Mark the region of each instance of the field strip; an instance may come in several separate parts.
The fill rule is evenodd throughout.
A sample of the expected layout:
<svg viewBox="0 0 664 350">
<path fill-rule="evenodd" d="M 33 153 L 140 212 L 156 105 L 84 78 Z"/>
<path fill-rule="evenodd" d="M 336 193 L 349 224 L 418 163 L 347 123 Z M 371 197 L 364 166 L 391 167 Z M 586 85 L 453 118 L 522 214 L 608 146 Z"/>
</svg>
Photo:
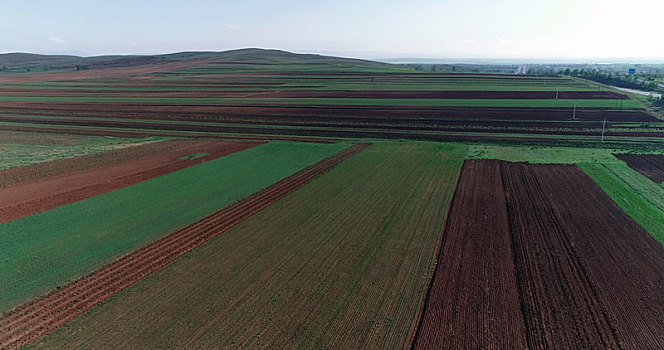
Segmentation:
<svg viewBox="0 0 664 350">
<path fill-rule="evenodd" d="M 432 349 L 460 349 L 469 347 L 486 348 L 525 349 L 527 342 L 525 325 L 522 318 L 512 251 L 503 185 L 500 178 L 500 161 L 486 161 L 480 162 L 466 161 L 463 166 L 450 209 L 434 265 L 434 271 L 423 305 L 423 310 L 417 319 L 419 325 L 409 343 L 415 348 Z M 440 336 L 442 332 L 449 336 Z"/>
<path fill-rule="evenodd" d="M 31 345 L 37 348 L 263 348 L 280 349 L 341 348 L 345 349 L 374 348 L 396 349 L 404 346 L 426 287 L 436 245 L 466 147 L 460 145 L 425 143 L 381 142 L 341 164 L 329 173 L 276 203 L 124 291 L 116 297 Z"/>
<path fill-rule="evenodd" d="M 182 147 L 186 144 L 191 144 L 191 141 L 186 139 L 166 139 L 134 146 L 121 148 L 98 153 L 44 162 L 7 169 L 0 170 L 0 188 L 4 188 L 42 180 L 48 178 L 60 176 L 73 172 L 78 172 L 88 170 L 93 168 L 117 164 L 152 156 L 164 152 L 172 152 L 174 149 Z M 52 134 L 36 133 L 36 137 L 45 138 L 52 136 L 58 137 L 61 134 Z"/>
<path fill-rule="evenodd" d="M 343 151 L 289 177 L 245 199 L 202 220 L 122 257 L 92 273 L 60 289 L 9 312 L 0 318 L 0 347 L 17 348 L 48 334 L 60 326 L 76 318 L 151 273 L 160 269 L 190 251 L 229 229 L 321 175 L 327 172 L 346 159 L 369 147 L 369 144 L 358 144 Z"/>
<path fill-rule="evenodd" d="M 224 156 L 260 145 L 261 143 L 217 141 L 192 141 L 188 146 L 168 152 L 134 161 L 101 167 L 79 172 L 74 172 L 54 178 L 49 178 L 39 181 L 11 187 L 0 190 L 0 224 L 8 222 L 41 212 L 128 186 Z M 194 160 L 180 159 L 180 157 L 191 155 L 201 151 L 208 151 L 212 153 Z"/>
<path fill-rule="evenodd" d="M 576 166 L 500 162 L 499 166 L 489 167 L 493 160 L 466 161 L 445 230 L 445 235 L 435 277 L 430 286 L 431 290 L 417 336 L 412 344 L 413 348 L 465 348 L 469 347 L 522 349 L 531 348 L 595 348 L 632 349 L 661 348 L 664 342 L 661 332 L 664 315 L 664 248 L 611 200 L 593 180 Z M 501 219 L 509 219 L 508 238 L 499 238 L 494 231 L 477 225 L 499 225 Z M 510 299 L 504 296 L 492 301 L 488 296 L 503 291 L 519 298 L 508 310 L 501 310 L 498 305 Z M 469 169 L 481 167 L 474 162 L 483 162 L 484 170 L 472 175 L 484 179 L 472 179 Z M 505 203 L 499 203 L 500 193 L 487 195 L 487 191 L 504 192 Z M 498 249 L 504 241 L 511 242 L 511 254 L 509 248 Z M 503 274 L 499 272 L 501 264 L 508 264 Z M 495 205 L 497 214 L 485 207 Z M 464 186 L 471 181 L 481 181 L 472 186 Z M 497 331 L 491 331 L 491 327 L 505 327 Z M 498 184 L 488 184 L 491 179 L 498 180 Z M 465 203 L 464 211 L 458 208 Z M 488 261 L 492 255 L 495 262 Z"/>
</svg>

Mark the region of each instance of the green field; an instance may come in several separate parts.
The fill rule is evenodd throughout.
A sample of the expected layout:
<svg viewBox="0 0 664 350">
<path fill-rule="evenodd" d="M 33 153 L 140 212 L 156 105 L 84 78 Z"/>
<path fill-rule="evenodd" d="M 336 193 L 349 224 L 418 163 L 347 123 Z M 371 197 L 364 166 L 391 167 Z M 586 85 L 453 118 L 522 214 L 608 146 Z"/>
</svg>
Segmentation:
<svg viewBox="0 0 664 350">
<path fill-rule="evenodd" d="M 118 190 L 60 207 L 15 221 L 0 225 L 0 257 L 0 312 L 4 312 L 45 292 L 69 281 L 122 254 L 139 247 L 216 211 L 345 148 L 349 144 L 315 144 L 272 142 Z"/>
<path fill-rule="evenodd" d="M 590 175 L 619 206 L 661 243 L 664 244 L 664 188 L 658 185 L 629 167 L 624 162 L 616 162 L 608 164 L 588 163 L 580 163 L 579 166 Z"/>
<path fill-rule="evenodd" d="M 431 262 L 465 150 L 465 146 L 430 143 L 379 143 L 343 163 L 327 174 L 133 286 L 113 299 L 61 329 L 35 346 L 49 348 L 346 348 L 400 348 L 404 346 L 426 286 Z"/>
</svg>

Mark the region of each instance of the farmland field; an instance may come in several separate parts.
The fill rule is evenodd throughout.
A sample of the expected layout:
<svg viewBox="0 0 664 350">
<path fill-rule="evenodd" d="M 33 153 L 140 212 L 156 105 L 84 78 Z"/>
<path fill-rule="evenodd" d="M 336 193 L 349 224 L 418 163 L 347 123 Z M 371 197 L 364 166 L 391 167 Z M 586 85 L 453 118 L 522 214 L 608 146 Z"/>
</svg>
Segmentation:
<svg viewBox="0 0 664 350">
<path fill-rule="evenodd" d="M 484 348 L 502 349 L 579 348 L 652 349 L 664 347 L 664 180 L 664 122 L 650 112 L 648 101 L 573 76 L 438 71 L 458 67 L 436 64 L 428 71 L 376 62 L 255 49 L 222 52 L 192 52 L 154 56 L 56 57 L 23 64 L 11 62 L 0 70 L 0 348 L 146 348 L 449 349 Z"/>
<path fill-rule="evenodd" d="M 376 144 L 366 151 L 350 159 L 326 175 L 146 279 L 45 340 L 45 347 L 172 347 L 203 348 L 212 346 L 317 348 L 321 346 L 343 348 L 374 347 L 394 348 L 404 346 L 426 285 L 430 262 L 464 152 L 464 147 L 427 144 Z"/>
<path fill-rule="evenodd" d="M 0 130 L 71 131 L 93 133 L 114 131 L 118 135 L 139 135 L 183 136 L 205 132 L 209 136 L 251 135 L 264 137 L 359 138 L 413 139 L 435 141 L 483 140 L 488 141 L 512 140 L 554 144 L 568 144 L 600 141 L 605 117 L 608 124 L 604 134 L 608 142 L 633 144 L 661 142 L 664 128 L 659 120 L 647 113 L 640 101 L 577 79 L 559 76 L 513 76 L 494 74 L 445 73 L 423 73 L 378 63 L 255 50 L 241 50 L 222 54 L 199 54 L 199 58 L 174 55 L 165 62 L 142 68 L 136 67 L 99 70 L 21 75 L 0 75 Z"/>
<path fill-rule="evenodd" d="M 313 144 L 269 143 L 117 190 L 66 205 L 18 220 L 0 225 L 0 233 L 3 243 L 2 248 L 3 263 L 0 267 L 0 278 L 2 289 L 0 296 L 0 310 L 5 312 L 16 306 L 89 271 L 113 258 L 132 250 L 170 232 L 194 222 L 285 177 L 345 148 L 347 144 L 322 145 Z"/>
<path fill-rule="evenodd" d="M 155 138 L 135 139 L 78 135 L 61 135 L 11 131 L 0 131 L 0 170 L 28 165 L 47 161 L 103 152 L 105 151 L 138 145 L 156 140 Z"/>
<path fill-rule="evenodd" d="M 435 275 L 416 342 L 415 348 L 583 348 L 622 348 L 633 349 L 656 348 L 663 346 L 661 335 L 664 270 L 664 248 L 627 215 L 586 175 L 577 167 L 569 165 L 535 165 L 477 160 L 466 163 L 456 192 Z M 466 250 L 471 255 L 459 255 Z"/>
</svg>

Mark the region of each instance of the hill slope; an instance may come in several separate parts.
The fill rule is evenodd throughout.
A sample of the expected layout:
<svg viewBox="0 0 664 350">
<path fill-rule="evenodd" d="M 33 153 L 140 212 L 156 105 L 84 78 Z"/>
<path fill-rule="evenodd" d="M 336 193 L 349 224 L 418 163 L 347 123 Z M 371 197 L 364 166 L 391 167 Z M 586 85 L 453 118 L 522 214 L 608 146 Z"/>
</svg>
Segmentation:
<svg viewBox="0 0 664 350">
<path fill-rule="evenodd" d="M 24 53 L 16 53 L 0 54 L 0 70 L 5 73 L 35 72 L 61 70 L 86 70 L 91 69 L 131 67 L 177 61 L 204 60 L 216 63 L 276 64 L 309 64 L 350 65 L 360 67 L 367 67 L 380 68 L 390 66 L 389 64 L 363 60 L 308 54 L 299 54 L 278 50 L 271 50 L 251 48 L 218 52 L 183 52 L 159 55 L 96 56 L 92 57 L 67 56 L 63 55 L 44 55 Z"/>
</svg>

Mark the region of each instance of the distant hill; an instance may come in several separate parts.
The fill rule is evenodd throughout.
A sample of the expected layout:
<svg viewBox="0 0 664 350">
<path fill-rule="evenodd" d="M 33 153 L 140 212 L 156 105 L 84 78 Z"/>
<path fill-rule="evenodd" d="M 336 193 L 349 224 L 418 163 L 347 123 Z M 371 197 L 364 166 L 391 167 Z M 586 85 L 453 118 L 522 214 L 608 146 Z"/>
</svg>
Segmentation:
<svg viewBox="0 0 664 350">
<path fill-rule="evenodd" d="M 124 55 L 84 57 L 63 55 L 45 55 L 25 53 L 16 53 L 0 54 L 0 71 L 7 73 L 36 72 L 60 70 L 79 70 L 130 67 L 178 61 L 199 60 L 206 60 L 215 63 L 262 64 L 311 64 L 344 65 L 373 68 L 382 68 L 392 66 L 388 64 L 371 61 L 310 54 L 298 54 L 285 51 L 250 48 L 218 52 L 183 52 L 159 55 Z"/>
</svg>

